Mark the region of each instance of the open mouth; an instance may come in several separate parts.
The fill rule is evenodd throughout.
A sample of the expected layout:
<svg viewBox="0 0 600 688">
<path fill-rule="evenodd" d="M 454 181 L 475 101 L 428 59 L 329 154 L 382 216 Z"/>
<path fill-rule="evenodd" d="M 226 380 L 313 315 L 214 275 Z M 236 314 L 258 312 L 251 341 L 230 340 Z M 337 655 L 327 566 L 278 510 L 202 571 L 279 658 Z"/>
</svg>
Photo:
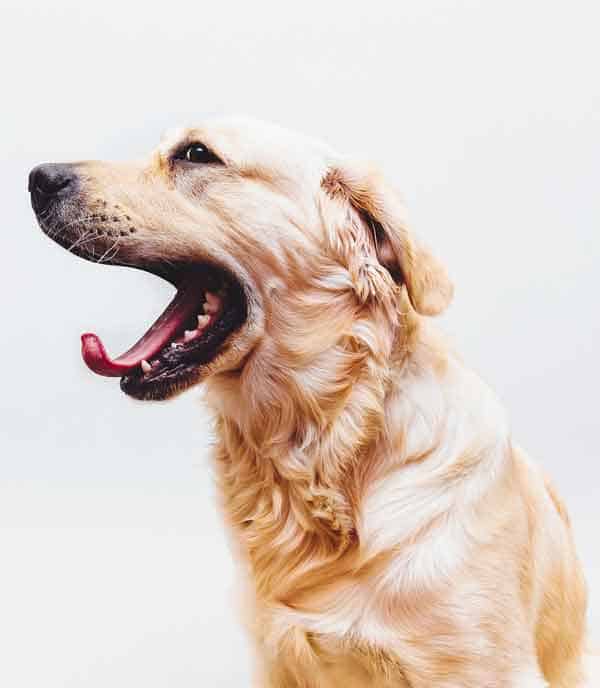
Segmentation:
<svg viewBox="0 0 600 688">
<path fill-rule="evenodd" d="M 138 268 L 164 278 L 177 288 L 176 294 L 165 310 L 134 345 L 118 357 L 111 358 L 99 337 L 92 333 L 82 334 L 82 355 L 87 366 L 96 374 L 121 378 L 121 388 L 125 393 L 139 399 L 165 399 L 201 380 L 233 346 L 233 334 L 242 327 L 248 318 L 250 292 L 231 270 L 209 256 L 197 262 L 157 260 L 153 263 L 143 255 L 143 245 L 133 235 L 138 231 L 120 204 L 109 205 L 105 199 L 87 196 L 82 190 L 80 163 L 68 164 L 45 164 L 32 169 L 28 184 L 32 205 L 41 228 L 48 236 L 74 254 L 94 262 Z"/>
<path fill-rule="evenodd" d="M 99 337 L 92 333 L 82 334 L 82 356 L 87 366 L 97 374 L 121 378 L 121 387 L 124 392 L 138 399 L 164 399 L 200 380 L 203 367 L 213 362 L 223 351 L 231 334 L 245 322 L 247 315 L 246 301 L 242 285 L 226 269 L 206 264 L 178 267 L 168 277 L 177 286 L 177 293 L 160 316 L 131 348 L 116 358 L 111 358 Z"/>
</svg>

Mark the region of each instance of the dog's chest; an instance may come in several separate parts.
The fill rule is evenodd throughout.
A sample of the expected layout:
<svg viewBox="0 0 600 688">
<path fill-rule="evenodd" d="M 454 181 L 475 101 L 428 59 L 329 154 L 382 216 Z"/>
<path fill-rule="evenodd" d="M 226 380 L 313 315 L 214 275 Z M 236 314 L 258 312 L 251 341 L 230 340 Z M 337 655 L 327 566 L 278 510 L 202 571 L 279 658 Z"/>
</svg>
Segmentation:
<svg viewBox="0 0 600 688">
<path fill-rule="evenodd" d="M 329 609 L 317 614 L 308 615 L 282 607 L 276 608 L 270 607 L 261 614 L 260 648 L 267 666 L 273 666 L 277 676 L 305 677 L 306 685 L 312 685 L 315 676 L 319 676 L 319 685 L 323 688 L 364 688 L 367 684 L 372 688 L 411 688 L 398 656 L 387 649 L 393 646 L 392 638 L 384 639 L 382 628 L 362 622 L 352 627 L 350 609 Z"/>
</svg>

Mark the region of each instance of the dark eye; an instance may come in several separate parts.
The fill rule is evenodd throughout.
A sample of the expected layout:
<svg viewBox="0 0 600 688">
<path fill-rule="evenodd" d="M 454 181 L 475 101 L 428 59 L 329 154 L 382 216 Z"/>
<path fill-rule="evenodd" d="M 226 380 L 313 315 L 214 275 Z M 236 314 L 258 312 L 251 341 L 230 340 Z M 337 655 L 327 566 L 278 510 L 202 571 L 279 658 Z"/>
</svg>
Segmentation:
<svg viewBox="0 0 600 688">
<path fill-rule="evenodd" d="M 192 163 L 202 163 L 221 162 L 214 153 L 201 143 L 193 143 L 182 149 L 176 157 L 179 159 L 185 160 Z"/>
</svg>

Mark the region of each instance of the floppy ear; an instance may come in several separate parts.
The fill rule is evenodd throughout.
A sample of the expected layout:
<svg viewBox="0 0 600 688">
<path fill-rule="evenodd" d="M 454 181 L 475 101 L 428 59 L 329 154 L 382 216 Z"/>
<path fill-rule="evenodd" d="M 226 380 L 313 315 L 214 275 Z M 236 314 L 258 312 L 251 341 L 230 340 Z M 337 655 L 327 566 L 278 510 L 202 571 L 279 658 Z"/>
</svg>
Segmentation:
<svg viewBox="0 0 600 688">
<path fill-rule="evenodd" d="M 368 252 L 365 247 L 370 246 L 378 261 L 389 273 L 396 283 L 405 284 L 411 303 L 416 311 L 425 315 L 435 315 L 441 313 L 449 304 L 453 295 L 453 287 L 442 264 L 425 248 L 418 243 L 407 228 L 404 219 L 404 209 L 398 194 L 390 188 L 377 172 L 337 166 L 329 171 L 322 181 L 322 187 L 329 196 L 348 205 L 346 222 L 353 225 L 353 241 L 365 258 Z M 364 236 L 356 237 L 357 224 Z"/>
</svg>

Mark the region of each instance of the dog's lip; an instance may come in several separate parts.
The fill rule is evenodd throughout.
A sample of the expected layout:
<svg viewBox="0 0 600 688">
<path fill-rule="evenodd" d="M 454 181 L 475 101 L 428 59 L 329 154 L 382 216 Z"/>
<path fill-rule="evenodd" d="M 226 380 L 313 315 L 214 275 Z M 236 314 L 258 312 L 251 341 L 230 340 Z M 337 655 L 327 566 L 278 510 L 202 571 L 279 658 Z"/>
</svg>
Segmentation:
<svg viewBox="0 0 600 688">
<path fill-rule="evenodd" d="M 185 324 L 198 313 L 205 282 L 203 275 L 197 271 L 190 270 L 181 281 L 174 298 L 155 322 L 137 342 L 123 354 L 114 359 L 109 356 L 103 343 L 97 335 L 89 332 L 82 335 L 82 357 L 88 368 L 99 375 L 114 377 L 126 375 L 146 361 L 150 360 L 182 330 Z"/>
</svg>

